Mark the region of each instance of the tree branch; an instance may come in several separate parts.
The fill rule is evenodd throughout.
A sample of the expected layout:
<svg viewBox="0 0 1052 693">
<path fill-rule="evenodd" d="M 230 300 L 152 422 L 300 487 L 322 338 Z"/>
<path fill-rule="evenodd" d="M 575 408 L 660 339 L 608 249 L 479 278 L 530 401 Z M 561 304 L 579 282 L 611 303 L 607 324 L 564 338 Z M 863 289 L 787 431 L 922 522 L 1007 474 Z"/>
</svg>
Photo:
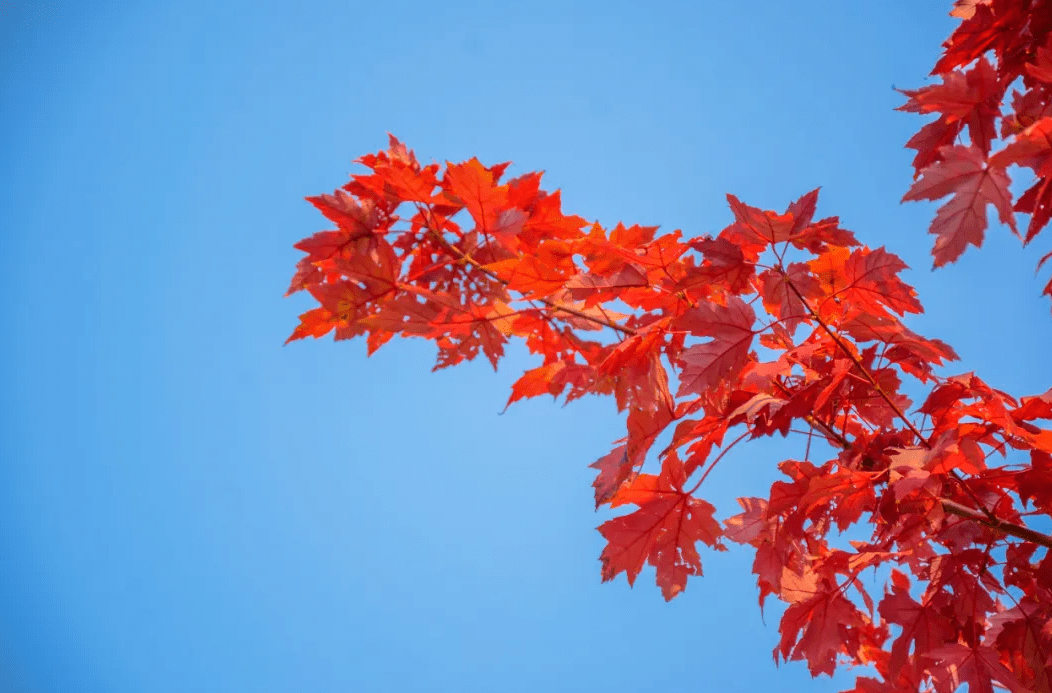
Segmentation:
<svg viewBox="0 0 1052 693">
<path fill-rule="evenodd" d="M 1052 549 L 1052 536 L 1046 535 L 1026 527 L 994 518 L 989 518 L 980 511 L 962 505 L 948 499 L 939 499 L 944 510 L 950 513 L 976 522 L 1002 532 Z"/>
</svg>

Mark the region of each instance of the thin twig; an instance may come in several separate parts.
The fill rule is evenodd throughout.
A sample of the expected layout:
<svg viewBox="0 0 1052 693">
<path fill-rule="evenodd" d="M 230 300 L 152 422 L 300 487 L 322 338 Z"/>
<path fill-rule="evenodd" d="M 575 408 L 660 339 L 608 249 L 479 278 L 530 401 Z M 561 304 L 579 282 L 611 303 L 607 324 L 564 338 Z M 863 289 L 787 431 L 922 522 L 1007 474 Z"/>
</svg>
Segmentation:
<svg viewBox="0 0 1052 693">
<path fill-rule="evenodd" d="M 783 274 L 784 282 L 795 294 L 813 318 L 850 359 L 881 397 L 910 430 L 927 448 L 931 449 L 932 445 L 915 426 L 896 403 L 889 396 L 865 367 L 854 353 L 830 327 L 821 318 L 787 276 Z"/>
<path fill-rule="evenodd" d="M 948 499 L 939 499 L 944 510 L 955 515 L 974 521 L 983 525 L 1002 532 L 1052 549 L 1052 536 L 1046 535 L 1024 526 L 997 519 L 991 519 L 979 511 L 965 506 Z"/>
</svg>

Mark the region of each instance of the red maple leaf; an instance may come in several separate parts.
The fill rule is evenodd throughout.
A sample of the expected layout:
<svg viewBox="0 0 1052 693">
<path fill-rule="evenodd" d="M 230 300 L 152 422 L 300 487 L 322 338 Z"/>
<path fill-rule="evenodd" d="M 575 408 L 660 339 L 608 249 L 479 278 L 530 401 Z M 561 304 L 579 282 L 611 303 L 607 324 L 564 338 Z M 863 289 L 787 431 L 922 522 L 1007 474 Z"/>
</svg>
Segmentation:
<svg viewBox="0 0 1052 693">
<path fill-rule="evenodd" d="M 728 227 L 720 234 L 720 238 L 728 240 L 740 246 L 750 260 L 754 260 L 756 256 L 770 245 L 788 240 L 791 236 L 794 228 L 794 217 L 791 213 L 780 215 L 744 204 L 733 195 L 728 194 L 727 198 L 736 219 L 736 223 Z M 802 204 L 806 207 L 806 202 Z"/>
<path fill-rule="evenodd" d="M 1035 506 L 1052 512 L 1052 455 L 1044 451 L 1034 450 L 1031 454 L 1032 467 L 1020 472 L 1018 478 L 1018 487 L 1021 500 L 1032 502 Z"/>
<path fill-rule="evenodd" d="M 769 526 L 766 517 L 767 502 L 761 498 L 740 498 L 736 500 L 742 508 L 744 512 L 726 519 L 724 535 L 733 541 L 740 543 L 753 543 L 763 539 L 770 539 Z"/>
<path fill-rule="evenodd" d="M 893 591 L 885 595 L 879 606 L 879 612 L 882 618 L 901 627 L 901 632 L 892 645 L 889 665 L 893 672 L 907 667 L 911 647 L 915 647 L 917 652 L 925 652 L 941 646 L 955 637 L 954 624 L 947 614 L 947 605 L 944 599 L 919 603 L 912 598 L 907 590 L 897 586 Z"/>
<path fill-rule="evenodd" d="M 648 285 L 648 281 L 645 271 L 636 264 L 626 264 L 611 274 L 581 273 L 570 279 L 565 285 L 574 300 L 586 300 L 586 305 L 595 303 L 600 297 L 609 292 L 618 293 L 629 287 L 644 287 Z"/>
<path fill-rule="evenodd" d="M 306 199 L 342 230 L 344 243 L 357 237 L 370 234 L 377 226 L 380 220 L 379 211 L 371 200 L 359 200 L 341 190 L 337 190 L 333 195 L 324 194 Z M 330 235 L 317 234 L 310 239 L 298 243 L 294 246 L 309 253 L 312 260 L 323 259 L 332 255 L 336 250 L 328 240 L 335 238 Z"/>
<path fill-rule="evenodd" d="M 690 393 L 701 393 L 735 377 L 741 371 L 748 359 L 753 333 L 752 327 L 755 321 L 755 314 L 750 306 L 735 296 L 724 306 L 706 304 L 686 312 L 677 322 L 676 326 L 698 336 L 713 337 L 712 341 L 687 348 L 680 356 L 684 364 L 678 396 Z"/>
<path fill-rule="evenodd" d="M 717 283 L 733 293 L 738 293 L 747 286 L 755 271 L 753 262 L 746 261 L 745 255 L 741 247 L 724 238 L 714 238 L 705 237 L 691 241 L 690 246 L 703 254 L 704 262 L 700 267 L 688 267 L 676 286 L 675 290 L 708 289 L 712 284 Z"/>
<path fill-rule="evenodd" d="M 1037 178 L 1037 182 L 1021 196 L 1015 206 L 1015 211 L 1031 214 L 1031 220 L 1023 243 L 1029 243 L 1044 227 L 1052 216 L 1052 117 L 1045 117 L 1027 128 L 1016 136 L 1015 140 L 991 158 L 991 165 L 1004 168 L 1011 164 L 1032 168 Z"/>
<path fill-rule="evenodd" d="M 818 585 L 813 576 L 809 576 L 800 581 L 799 576 L 789 573 L 790 577 L 797 578 L 792 588 L 792 603 L 783 615 L 780 626 L 782 636 L 779 646 L 775 651 L 786 660 L 806 660 L 812 677 L 823 673 L 831 675 L 835 669 L 837 656 L 841 653 L 853 655 L 858 646 L 858 631 L 864 627 L 867 620 L 852 602 L 843 596 L 839 590 L 829 590 Z"/>
<path fill-rule="evenodd" d="M 994 647 L 980 646 L 971 647 L 958 643 L 953 643 L 929 651 L 924 654 L 936 662 L 933 676 L 949 690 L 955 690 L 964 683 L 968 684 L 970 693 L 993 693 L 995 682 L 1015 693 L 1032 693 L 1019 680 L 1016 676 L 1001 663 L 998 651 Z"/>
<path fill-rule="evenodd" d="M 964 19 L 969 19 L 975 14 L 977 5 L 989 5 L 992 0 L 955 0 L 954 5 L 954 10 L 951 11 L 950 15 Z"/>
<path fill-rule="evenodd" d="M 761 294 L 765 308 L 780 319 L 787 330 L 791 330 L 810 316 L 810 312 L 804 302 L 804 297 L 818 295 L 820 291 L 819 281 L 810 273 L 808 266 L 803 263 L 792 263 L 784 273 L 771 269 L 760 274 Z"/>
<path fill-rule="evenodd" d="M 622 445 L 615 448 L 607 455 L 594 462 L 590 467 L 600 471 L 593 483 L 595 491 L 595 502 L 597 507 L 610 501 L 625 482 L 633 476 L 633 465 L 627 454 L 627 445 Z"/>
<path fill-rule="evenodd" d="M 1027 24 L 1029 3 L 1020 3 L 1013 0 L 991 0 L 987 2 L 969 2 L 960 8 L 959 16 L 968 16 L 944 44 L 945 51 L 943 56 L 936 64 L 931 74 L 944 74 L 958 67 L 968 64 L 988 51 L 992 50 L 1002 55 L 1017 52 L 1014 47 L 1021 39 L 1022 28 Z"/>
<path fill-rule="evenodd" d="M 631 586 L 647 561 L 656 568 L 658 583 L 666 600 L 670 600 L 685 588 L 688 576 L 703 574 L 696 544 L 699 540 L 712 547 L 718 547 L 722 529 L 714 518 L 714 506 L 683 491 L 682 464 L 670 454 L 660 476 L 640 475 L 619 490 L 611 505 L 615 507 L 630 503 L 639 506 L 639 510 L 628 515 L 612 519 L 600 526 L 599 530 L 609 543 L 601 555 L 603 580 L 610 580 L 624 571 Z"/>
<path fill-rule="evenodd" d="M 1028 243 L 1052 220 L 1052 164 L 1048 156 L 1049 130 L 1039 124 L 1052 115 L 1052 0 L 958 0 L 952 15 L 964 20 L 944 45 L 945 51 L 932 73 L 940 75 L 944 83 L 904 92 L 910 99 L 900 110 L 940 114 L 938 119 L 922 127 L 906 144 L 918 152 L 914 162 L 915 178 L 928 174 L 929 184 L 915 184 L 904 199 L 932 199 L 953 193 L 958 193 L 940 209 L 930 231 L 938 236 L 934 250 L 936 267 L 953 262 L 969 244 L 981 246 L 986 225 L 986 203 L 995 204 L 1002 222 L 1018 235 L 1011 210 L 1031 215 L 1024 242 Z M 1005 170 L 1011 164 L 1033 167 L 1037 179 L 1012 205 Z M 962 129 L 967 126 L 975 152 L 968 156 L 953 146 Z M 997 132 L 1007 146 L 984 163 L 981 155 L 988 155 Z M 1002 112 L 1008 86 L 1022 83 L 1022 90 L 1013 91 L 1011 113 Z M 952 150 L 958 153 L 945 169 L 936 165 Z M 1052 280 L 1041 293 L 1052 296 Z"/>
<path fill-rule="evenodd" d="M 1015 230 L 1008 176 L 1000 166 L 988 165 L 982 152 L 974 146 L 956 146 L 940 149 L 942 159 L 921 171 L 921 178 L 913 184 L 902 200 L 936 200 L 952 194 L 952 199 L 940 207 L 929 232 L 937 236 L 933 250 L 934 266 L 939 267 L 957 260 L 969 244 L 981 247 L 987 225 L 986 206 L 993 203 L 999 214 L 1001 221 Z"/>
<path fill-rule="evenodd" d="M 1032 77 L 1040 81 L 1048 83 L 1052 83 L 1052 34 L 1045 46 L 1039 49 L 1036 54 L 1033 62 L 1026 65 L 1026 71 Z"/>
<path fill-rule="evenodd" d="M 967 126 L 972 143 L 985 153 L 990 152 L 990 142 L 996 137 L 995 120 L 1000 112 L 1000 101 L 1004 90 L 999 81 L 995 69 L 985 58 L 981 58 L 969 71 L 955 71 L 942 75 L 943 83 L 924 87 L 916 90 L 900 90 L 910 99 L 896 110 L 926 114 L 931 113 L 941 113 L 940 118 L 925 127 L 945 133 L 938 140 L 922 148 L 915 143 L 906 145 L 918 148 L 917 160 L 913 163 L 918 169 L 939 158 L 937 147 L 952 144 L 954 138 L 963 127 Z"/>
<path fill-rule="evenodd" d="M 922 312 L 922 306 L 916 298 L 916 292 L 898 277 L 898 273 L 908 267 L 898 256 L 887 252 L 883 247 L 872 250 L 864 248 L 826 253 L 810 263 L 811 268 L 819 278 L 826 291 L 825 299 L 836 299 L 869 315 L 878 316 L 886 314 L 883 308 L 887 307 L 899 314 Z"/>
<path fill-rule="evenodd" d="M 447 163 L 446 173 L 442 186 L 458 200 L 469 212 L 481 233 L 492 233 L 501 225 L 499 221 L 502 214 L 509 210 L 508 186 L 496 184 L 500 174 L 507 165 L 486 168 L 477 159 L 473 158 L 462 164 Z"/>
</svg>

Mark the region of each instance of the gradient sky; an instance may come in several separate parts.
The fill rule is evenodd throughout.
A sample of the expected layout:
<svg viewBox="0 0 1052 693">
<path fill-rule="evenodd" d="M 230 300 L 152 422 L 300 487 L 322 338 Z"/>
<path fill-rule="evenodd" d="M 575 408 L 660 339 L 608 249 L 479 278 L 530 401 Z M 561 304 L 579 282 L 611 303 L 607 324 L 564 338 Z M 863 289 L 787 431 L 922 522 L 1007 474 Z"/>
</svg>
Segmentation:
<svg viewBox="0 0 1052 693">
<path fill-rule="evenodd" d="M 819 216 L 837 215 L 862 241 L 902 255 L 928 312 L 909 321 L 913 330 L 951 342 L 963 358 L 950 372 L 972 371 L 1015 395 L 1041 393 L 1052 383 L 1052 321 L 1032 267 L 1048 245 L 1024 249 L 1001 227 L 992 228 L 986 247 L 947 269 L 929 272 L 931 204 L 898 204 L 912 177 L 905 142 L 924 120 L 892 110 L 904 101 L 892 88 L 921 87 L 953 25 L 948 2 L 493 2 L 156 2 L 0 3 L 0 294 L 3 322 L 0 422 L 0 690 L 30 693 L 681 691 L 837 691 L 854 676 L 812 680 L 801 662 L 774 666 L 778 604 L 760 618 L 749 551 L 703 552 L 706 574 L 666 605 L 647 568 L 631 591 L 623 577 L 602 585 L 597 559 L 602 547 L 588 466 L 624 434 L 612 400 L 589 399 L 564 408 L 545 398 L 522 403 L 499 416 L 511 384 L 531 361 L 519 345 L 495 374 L 485 360 L 433 374 L 434 346 L 418 340 L 395 340 L 367 361 L 363 342 L 309 341 L 281 347 L 310 298 L 282 298 L 299 254 L 292 243 L 329 225 L 303 198 L 344 184 L 355 157 L 384 147 L 390 130 L 426 160 L 515 161 L 512 174 L 543 168 L 546 187 L 563 189 L 564 210 L 603 222 L 658 224 L 694 237 L 728 224 L 727 191 L 753 205 L 777 209 L 820 184 Z M 777 461 L 802 454 L 795 441 L 755 443 L 717 468 L 704 490 L 723 518 L 735 513 L 734 497 L 766 493 Z"/>
</svg>

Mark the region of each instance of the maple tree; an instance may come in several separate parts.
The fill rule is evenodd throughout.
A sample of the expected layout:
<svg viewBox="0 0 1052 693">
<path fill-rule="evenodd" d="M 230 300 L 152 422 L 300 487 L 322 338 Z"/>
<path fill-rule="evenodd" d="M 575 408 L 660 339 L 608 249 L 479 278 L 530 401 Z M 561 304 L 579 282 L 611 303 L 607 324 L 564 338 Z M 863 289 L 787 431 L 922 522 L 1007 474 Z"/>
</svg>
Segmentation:
<svg viewBox="0 0 1052 693">
<path fill-rule="evenodd" d="M 546 394 L 572 401 L 588 394 L 613 395 L 619 411 L 627 411 L 626 435 L 595 463 L 595 505 L 634 509 L 598 527 L 608 544 L 601 555 L 603 580 L 625 573 L 631 585 L 648 563 L 666 599 L 673 599 L 702 568 L 697 542 L 721 551 L 728 541 L 753 547 L 760 605 L 771 595 L 785 603 L 775 660 L 805 660 L 812 675 L 832 674 L 838 664 L 869 666 L 851 690 L 864 693 L 1006 689 L 1052 693 L 1052 538 L 1033 528 L 1052 519 L 1052 430 L 1036 422 L 1052 419 L 1052 392 L 1016 399 L 971 374 L 943 375 L 940 370 L 957 357 L 949 344 L 911 332 L 902 317 L 923 312 L 915 291 L 898 276 L 906 264 L 885 249 L 864 246 L 834 217 L 816 219 L 818 190 L 805 194 L 780 213 L 758 209 L 727 195 L 734 221 L 717 235 L 692 238 L 638 225 L 608 228 L 562 212 L 560 193 L 543 191 L 539 172 L 502 182 L 508 163 L 486 167 L 478 161 L 424 165 L 392 135 L 389 149 L 358 159 L 368 169 L 331 194 L 308 198 L 336 227 L 295 244 L 304 253 L 288 291 L 307 290 L 320 305 L 304 313 L 290 338 L 365 336 L 369 355 L 396 336 L 429 338 L 438 346 L 436 370 L 484 355 L 496 369 L 509 339 L 520 337 L 541 362 L 516 380 L 507 403 Z M 935 68 L 943 83 L 909 91 L 903 110 L 940 114 L 911 140 L 917 177 L 904 200 L 952 198 L 937 211 L 932 227 L 936 267 L 956 260 L 968 244 L 981 245 L 989 203 L 1014 232 L 1016 212 L 1031 215 L 1024 242 L 1031 242 L 1052 217 L 1052 0 L 958 0 L 953 13 L 962 19 Z M 736 445 L 775 434 L 804 436 L 800 458 L 785 460 L 767 498 L 740 498 L 741 512 L 719 522 L 714 507 L 697 495 L 709 473 Z M 1029 166 L 1038 181 L 1013 202 L 1007 166 Z M 859 576 L 871 568 L 888 577 L 880 595 Z M 1000 107 L 1009 87 L 1022 83 L 1007 114 Z M 906 391 L 927 393 L 917 407 Z"/>
</svg>

